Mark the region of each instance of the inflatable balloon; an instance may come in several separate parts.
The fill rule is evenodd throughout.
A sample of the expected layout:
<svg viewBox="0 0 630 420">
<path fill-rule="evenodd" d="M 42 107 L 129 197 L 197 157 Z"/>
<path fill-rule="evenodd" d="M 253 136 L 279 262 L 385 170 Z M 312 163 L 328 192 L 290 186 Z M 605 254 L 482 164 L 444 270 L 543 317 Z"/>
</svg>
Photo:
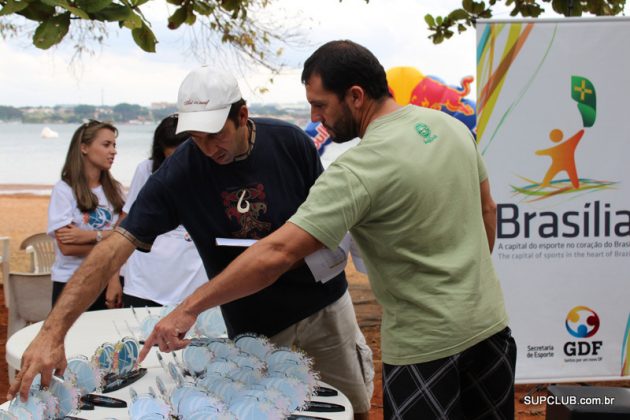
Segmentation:
<svg viewBox="0 0 630 420">
<path fill-rule="evenodd" d="M 410 103 L 411 94 L 413 90 L 424 77 L 422 73 L 413 67 L 393 67 L 386 71 L 388 85 L 395 100 L 399 105 L 406 105 Z"/>
<path fill-rule="evenodd" d="M 462 78 L 460 86 L 449 86 L 437 76 L 426 76 L 414 67 L 406 66 L 388 68 L 386 73 L 389 90 L 396 102 L 402 106 L 411 104 L 443 111 L 461 121 L 475 134 L 476 130 L 476 104 L 473 100 L 465 97 L 471 92 L 470 87 L 474 79 L 471 75 Z M 324 155 L 325 147 L 333 141 L 325 128 L 320 122 L 310 122 L 304 130 L 313 140 L 320 156 Z"/>
<path fill-rule="evenodd" d="M 473 101 L 465 98 L 461 100 L 463 104 L 472 108 L 473 113 L 469 115 L 461 112 L 452 112 L 447 109 L 443 106 L 442 110 L 450 115 L 464 123 L 471 131 L 476 138 L 476 103 Z"/>
<path fill-rule="evenodd" d="M 461 82 L 462 87 L 452 87 L 447 85 L 440 79 L 434 76 L 428 76 L 419 82 L 412 91 L 411 98 L 409 102 L 413 104 L 440 110 L 444 109 L 453 113 L 460 113 L 469 116 L 475 113 L 474 108 L 463 102 L 464 97 L 470 93 L 470 85 L 473 80 L 472 76 L 464 77 Z"/>
<path fill-rule="evenodd" d="M 425 76 L 419 71 L 412 67 L 394 67 L 386 71 L 390 92 L 398 104 L 403 105 L 411 104 L 443 111 L 463 122 L 475 135 L 476 131 L 476 105 L 474 101 L 465 97 L 470 93 L 470 86 L 474 80 L 472 76 L 463 77 L 460 86 L 449 86 L 437 76 Z"/>
</svg>

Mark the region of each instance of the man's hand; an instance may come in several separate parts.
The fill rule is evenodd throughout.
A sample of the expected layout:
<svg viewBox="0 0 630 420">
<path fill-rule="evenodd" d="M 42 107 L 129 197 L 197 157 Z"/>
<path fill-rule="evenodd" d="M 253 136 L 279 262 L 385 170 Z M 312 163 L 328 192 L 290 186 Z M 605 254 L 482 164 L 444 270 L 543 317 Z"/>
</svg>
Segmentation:
<svg viewBox="0 0 630 420">
<path fill-rule="evenodd" d="M 153 345 L 157 344 L 161 352 L 168 352 L 177 350 L 187 346 L 191 340 L 184 339 L 187 332 L 194 324 L 196 320 L 196 316 L 186 311 L 183 305 L 179 305 L 156 325 L 150 335 L 146 340 L 142 349 L 139 355 L 139 362 L 143 361 L 151 349 Z"/>
<path fill-rule="evenodd" d="M 10 400 L 19 392 L 23 400 L 27 400 L 29 389 L 33 380 L 39 372 L 42 376 L 42 386 L 49 386 L 53 374 L 62 375 L 67 363 L 65 358 L 64 339 L 69 329 L 79 316 L 91 305 L 106 286 L 108 281 L 117 273 L 124 262 L 134 250 L 133 244 L 121 235 L 113 235 L 102 242 L 90 253 L 65 286 L 63 291 L 45 322 L 41 330 L 22 356 L 21 370 L 15 381 L 9 389 L 7 396 Z"/>
<path fill-rule="evenodd" d="M 280 275 L 288 270 L 298 261 L 321 248 L 324 245 L 306 231 L 291 223 L 286 224 L 249 248 L 237 258 L 223 271 L 208 282 L 201 286 L 164 319 L 157 324 L 145 343 L 139 356 L 139 362 L 143 361 L 153 345 L 158 344 L 160 351 L 173 351 L 185 347 L 191 341 L 184 339 L 186 333 L 193 325 L 198 314 L 210 308 L 253 294 L 267 287 L 277 280 Z"/>
<path fill-rule="evenodd" d="M 11 385 L 7 395 L 8 400 L 12 399 L 18 392 L 22 401 L 28 400 L 29 390 L 34 379 L 37 375 L 41 373 L 41 383 L 42 387 L 47 387 L 50 385 L 53 373 L 58 376 L 62 376 L 67 364 L 64 345 L 63 341 L 63 337 L 49 337 L 41 331 L 31 343 L 22 356 L 20 371 Z"/>
<path fill-rule="evenodd" d="M 105 302 L 108 309 L 118 308 L 122 308 L 122 297 L 123 291 L 118 274 L 111 278 L 106 289 L 105 298 Z"/>
</svg>

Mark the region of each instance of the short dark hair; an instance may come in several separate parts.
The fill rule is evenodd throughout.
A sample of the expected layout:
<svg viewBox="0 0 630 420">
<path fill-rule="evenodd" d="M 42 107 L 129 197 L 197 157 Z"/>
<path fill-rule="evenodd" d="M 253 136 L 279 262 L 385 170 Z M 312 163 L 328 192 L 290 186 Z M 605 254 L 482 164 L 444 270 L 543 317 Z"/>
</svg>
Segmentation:
<svg viewBox="0 0 630 420">
<path fill-rule="evenodd" d="M 178 114 L 173 114 L 162 120 L 155 130 L 154 134 L 151 154 L 152 166 L 152 172 L 155 172 L 159 168 L 166 158 L 165 153 L 165 149 L 178 146 L 191 136 L 186 131 L 175 135 L 178 121 Z"/>
<path fill-rule="evenodd" d="M 241 99 L 231 105 L 228 115 L 227 119 L 231 120 L 237 128 L 239 125 L 239 115 L 240 109 L 244 106 L 246 106 L 246 102 L 245 100 L 241 98 Z"/>
<path fill-rule="evenodd" d="M 362 87 L 369 97 L 376 100 L 391 96 L 388 88 L 385 70 L 376 57 L 366 48 L 349 40 L 338 40 L 326 43 L 320 47 L 306 60 L 301 77 L 302 83 L 306 84 L 312 75 L 320 75 L 324 89 L 334 92 L 342 100 L 350 86 L 356 85 Z"/>
</svg>

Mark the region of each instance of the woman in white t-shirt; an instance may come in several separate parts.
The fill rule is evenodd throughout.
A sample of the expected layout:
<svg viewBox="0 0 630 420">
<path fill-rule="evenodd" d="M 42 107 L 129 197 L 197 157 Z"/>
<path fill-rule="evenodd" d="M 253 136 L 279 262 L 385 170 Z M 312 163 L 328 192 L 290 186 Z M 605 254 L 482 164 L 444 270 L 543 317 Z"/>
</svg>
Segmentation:
<svg viewBox="0 0 630 420">
<path fill-rule="evenodd" d="M 194 244 L 184 227 L 180 225 L 174 230 L 158 236 L 154 242 L 149 253 L 134 251 L 126 264 L 124 273 L 125 279 L 124 284 L 123 305 L 137 307 L 167 305 L 176 304 L 180 302 L 208 280 L 202 261 Z M 163 161 L 175 151 L 176 147 L 185 141 L 189 136 L 185 132 L 176 136 L 177 116 L 173 115 L 163 120 L 155 130 L 151 157 L 138 165 L 133 177 L 126 203 L 123 208 L 123 215 L 129 212 L 139 192 L 152 173 L 158 170 Z"/>
<path fill-rule="evenodd" d="M 51 270 L 51 276 L 53 283 L 53 306 L 56 302 L 67 282 L 96 243 L 109 235 L 117 222 L 124 203 L 124 197 L 121 186 L 112 176 L 109 171 L 116 155 L 116 138 L 119 132 L 112 124 L 91 120 L 78 128 L 73 135 L 62 171 L 60 181 L 53 187 L 48 212 L 48 222 L 47 233 L 55 239 L 55 261 Z M 121 306 L 122 288 L 117 274 L 110 280 L 106 289 L 88 310 L 97 310 Z"/>
</svg>

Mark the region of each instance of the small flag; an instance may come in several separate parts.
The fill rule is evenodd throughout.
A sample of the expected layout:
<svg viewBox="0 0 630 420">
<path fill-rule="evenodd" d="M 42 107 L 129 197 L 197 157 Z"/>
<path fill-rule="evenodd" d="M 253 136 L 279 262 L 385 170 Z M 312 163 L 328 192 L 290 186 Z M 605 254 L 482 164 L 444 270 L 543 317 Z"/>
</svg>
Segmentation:
<svg viewBox="0 0 630 420">
<path fill-rule="evenodd" d="M 593 84 L 586 78 L 573 75 L 571 78 L 571 96 L 577 103 L 578 109 L 582 117 L 584 128 L 593 126 L 596 118 L 596 93 Z"/>
<path fill-rule="evenodd" d="M 320 156 L 322 155 L 326 146 L 332 142 L 332 140 L 329 134 L 323 125 L 319 122 L 310 122 L 304 130 L 312 139 Z"/>
</svg>

